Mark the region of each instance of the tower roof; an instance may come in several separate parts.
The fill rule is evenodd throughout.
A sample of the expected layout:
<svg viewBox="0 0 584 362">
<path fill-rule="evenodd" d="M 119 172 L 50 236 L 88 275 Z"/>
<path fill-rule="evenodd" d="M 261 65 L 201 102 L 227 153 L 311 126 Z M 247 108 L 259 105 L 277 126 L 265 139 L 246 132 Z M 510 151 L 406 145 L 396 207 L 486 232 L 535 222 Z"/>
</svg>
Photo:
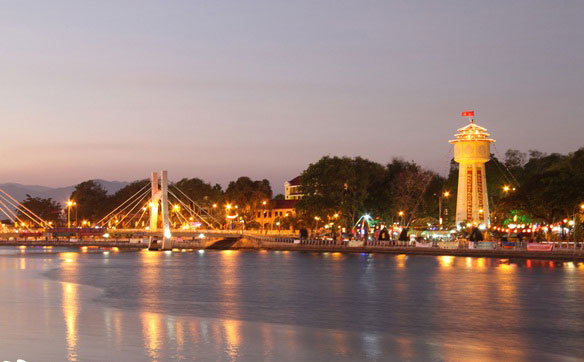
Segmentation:
<svg viewBox="0 0 584 362">
<path fill-rule="evenodd" d="M 453 143 L 462 141 L 475 140 L 479 140 L 491 142 L 495 142 L 495 140 L 488 138 L 490 135 L 487 131 L 487 129 L 480 126 L 474 123 L 474 120 L 471 120 L 469 124 L 457 130 L 458 134 L 455 134 L 456 140 L 450 140 L 449 143 Z"/>
</svg>

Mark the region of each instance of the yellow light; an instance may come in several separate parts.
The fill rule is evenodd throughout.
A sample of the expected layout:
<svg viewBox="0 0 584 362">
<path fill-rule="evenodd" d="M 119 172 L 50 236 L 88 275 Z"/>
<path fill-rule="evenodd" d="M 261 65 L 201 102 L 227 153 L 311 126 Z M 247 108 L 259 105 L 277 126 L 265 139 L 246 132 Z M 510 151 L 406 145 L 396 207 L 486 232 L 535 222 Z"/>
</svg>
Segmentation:
<svg viewBox="0 0 584 362">
<path fill-rule="evenodd" d="M 173 206 L 173 211 L 177 212 L 180 211 L 180 205 L 176 204 L 174 205 Z"/>
<path fill-rule="evenodd" d="M 313 218 L 318 221 L 319 219 L 320 221 L 320 217 L 316 216 Z"/>
<path fill-rule="evenodd" d="M 147 205 L 151 208 L 155 207 L 154 206 L 154 203 L 152 202 L 151 202 Z"/>
<path fill-rule="evenodd" d="M 230 210 L 232 206 L 231 205 L 231 204 L 228 204 L 224 207 L 229 210 L 229 208 Z"/>
<path fill-rule="evenodd" d="M 265 201 L 263 201 L 262 204 L 265 205 L 268 203 Z"/>
<path fill-rule="evenodd" d="M 510 190 L 510 187 L 506 185 L 503 187 L 503 189 L 506 193 L 507 192 Z"/>
<path fill-rule="evenodd" d="M 581 209 L 584 210 L 584 204 L 583 202 L 580 206 Z"/>
<path fill-rule="evenodd" d="M 401 216 L 405 215 L 404 214 L 404 212 L 403 211 L 399 211 L 398 215 Z"/>
<path fill-rule="evenodd" d="M 212 205 L 213 208 L 216 208 L 217 206 L 216 202 L 215 204 Z"/>
<path fill-rule="evenodd" d="M 68 202 L 67 200 L 67 205 L 68 207 L 72 207 L 75 203 L 73 201 L 69 200 Z"/>
<path fill-rule="evenodd" d="M 338 218 L 339 216 L 338 212 L 337 214 L 336 212 L 334 215 L 334 218 Z"/>
<path fill-rule="evenodd" d="M 483 214 L 482 213 L 484 212 L 483 209 L 479 209 L 479 213 Z"/>
<path fill-rule="evenodd" d="M 445 197 L 449 197 L 450 195 L 449 191 L 447 191 L 443 193 L 444 198 Z"/>
</svg>

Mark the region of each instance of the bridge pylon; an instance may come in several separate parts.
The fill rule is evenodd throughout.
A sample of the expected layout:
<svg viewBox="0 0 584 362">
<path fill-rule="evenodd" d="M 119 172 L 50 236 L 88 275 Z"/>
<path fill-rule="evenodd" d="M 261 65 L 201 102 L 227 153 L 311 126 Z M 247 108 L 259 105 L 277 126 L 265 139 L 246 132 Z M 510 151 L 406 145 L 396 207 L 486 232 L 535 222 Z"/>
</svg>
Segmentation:
<svg viewBox="0 0 584 362">
<path fill-rule="evenodd" d="M 157 172 L 152 172 L 152 195 L 150 207 L 151 208 L 150 219 L 150 231 L 158 231 L 158 227 L 159 207 L 161 210 L 163 233 L 162 243 L 160 249 L 163 250 L 172 250 L 172 244 L 169 217 L 168 192 L 168 171 L 164 170 L 160 172 L 160 179 Z M 152 239 L 150 243 L 150 248 L 153 248 Z M 160 182 L 160 188 L 159 185 L 159 180 Z"/>
</svg>

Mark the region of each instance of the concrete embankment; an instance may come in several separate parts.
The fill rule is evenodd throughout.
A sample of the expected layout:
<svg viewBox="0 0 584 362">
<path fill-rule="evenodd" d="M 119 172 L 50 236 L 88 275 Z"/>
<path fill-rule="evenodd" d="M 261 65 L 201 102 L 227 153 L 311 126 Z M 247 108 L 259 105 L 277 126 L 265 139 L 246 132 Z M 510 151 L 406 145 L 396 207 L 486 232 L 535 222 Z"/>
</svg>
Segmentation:
<svg viewBox="0 0 584 362">
<path fill-rule="evenodd" d="M 383 246 L 350 247 L 345 245 L 337 245 L 331 242 L 319 244 L 304 245 L 291 242 L 272 242 L 251 237 L 241 238 L 207 238 L 198 240 L 182 241 L 173 241 L 173 248 L 184 249 L 250 250 L 268 250 L 291 251 L 318 252 L 367 253 L 449 256 L 535 259 L 542 259 L 564 261 L 584 261 L 584 250 L 580 248 L 557 248 L 550 252 L 542 251 L 528 251 L 524 249 L 469 249 L 465 248 L 455 249 L 445 249 L 433 247 Z M 4 241 L 0 241 L 0 246 L 17 246 L 38 247 L 49 246 L 72 247 L 94 247 L 111 248 L 115 247 L 121 250 L 140 250 L 148 247 L 147 243 L 132 243 L 128 241 L 112 240 L 104 241 L 97 240 L 83 241 L 52 241 L 40 240 L 34 241 L 16 240 Z"/>
<path fill-rule="evenodd" d="M 308 245 L 296 244 L 288 242 L 268 242 L 264 241 L 256 241 L 261 249 L 287 251 L 331 252 L 356 253 L 406 254 L 411 255 L 457 256 L 472 257 L 509 258 L 534 259 L 541 259 L 567 261 L 584 261 L 584 250 L 580 248 L 576 249 L 572 248 L 557 248 L 550 252 L 540 251 L 528 251 L 524 249 L 470 249 L 466 248 L 454 249 L 445 249 L 434 247 L 377 246 L 352 247 L 330 243 L 325 243 L 318 245 Z"/>
<path fill-rule="evenodd" d="M 121 250 L 136 250 L 148 248 L 148 243 L 144 242 L 131 242 L 128 240 L 115 240 L 110 239 L 106 240 L 81 240 L 77 241 L 61 240 L 0 240 L 0 246 L 16 246 L 39 247 L 70 247 L 74 248 L 85 247 L 119 248 Z M 237 237 L 211 237 L 207 238 L 190 240 L 176 240 L 172 242 L 172 248 L 185 249 L 259 249 L 260 246 L 258 242 Z"/>
</svg>

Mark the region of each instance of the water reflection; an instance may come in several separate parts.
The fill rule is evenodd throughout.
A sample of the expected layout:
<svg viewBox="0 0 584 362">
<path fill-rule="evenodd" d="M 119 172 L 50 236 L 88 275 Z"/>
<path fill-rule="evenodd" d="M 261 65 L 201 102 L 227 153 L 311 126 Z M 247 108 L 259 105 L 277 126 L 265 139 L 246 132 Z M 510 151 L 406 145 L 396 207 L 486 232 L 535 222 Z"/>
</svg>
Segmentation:
<svg viewBox="0 0 584 362">
<path fill-rule="evenodd" d="M 159 361 L 161 358 L 161 349 L 163 345 L 163 316 L 157 313 L 143 312 L 140 315 L 144 340 L 144 348 L 149 358 L 153 361 Z"/>
<path fill-rule="evenodd" d="M 32 338 L 47 338 L 51 340 L 42 350 L 57 350 L 54 355 L 29 360 L 145 360 L 158 361 L 181 360 L 242 361 L 316 360 L 347 361 L 405 360 L 466 360 L 480 361 L 556 359 L 584 357 L 584 342 L 578 337 L 584 333 L 584 312 L 581 307 L 584 264 L 566 262 L 550 265 L 549 261 L 503 259 L 381 255 L 207 251 L 203 254 L 142 252 L 132 253 L 71 252 L 47 254 L 60 267 L 55 274 L 63 283 L 45 279 L 26 279 L 26 273 L 43 265 L 18 249 L 14 249 L 13 257 L 0 258 L 0 269 L 13 269 L 14 275 L 25 279 L 5 280 L 0 286 L 15 289 L 16 300 L 31 300 L 30 293 L 44 300 L 34 306 L 39 312 L 29 318 L 30 305 L 22 305 L 13 312 L 0 311 L 3 325 L 10 325 L 10 316 L 21 325 L 35 321 L 35 328 L 25 329 Z M 13 343 L 13 335 L 0 332 L 0 352 Z M 86 284 L 99 287 L 89 299 Z"/>
<path fill-rule="evenodd" d="M 225 335 L 226 349 L 228 355 L 231 361 L 236 361 L 238 356 L 238 352 L 241 341 L 241 333 L 240 335 L 241 322 L 234 320 L 227 320 L 223 322 L 223 326 Z"/>
<path fill-rule="evenodd" d="M 78 361 L 78 317 L 80 312 L 79 301 L 78 285 L 72 282 L 62 282 L 62 310 L 65 322 L 66 342 L 67 356 L 69 361 Z M 78 268 L 77 260 L 78 254 L 72 252 L 60 253 L 60 258 L 64 261 L 63 272 L 68 274 L 68 279 L 77 280 Z"/>
</svg>

